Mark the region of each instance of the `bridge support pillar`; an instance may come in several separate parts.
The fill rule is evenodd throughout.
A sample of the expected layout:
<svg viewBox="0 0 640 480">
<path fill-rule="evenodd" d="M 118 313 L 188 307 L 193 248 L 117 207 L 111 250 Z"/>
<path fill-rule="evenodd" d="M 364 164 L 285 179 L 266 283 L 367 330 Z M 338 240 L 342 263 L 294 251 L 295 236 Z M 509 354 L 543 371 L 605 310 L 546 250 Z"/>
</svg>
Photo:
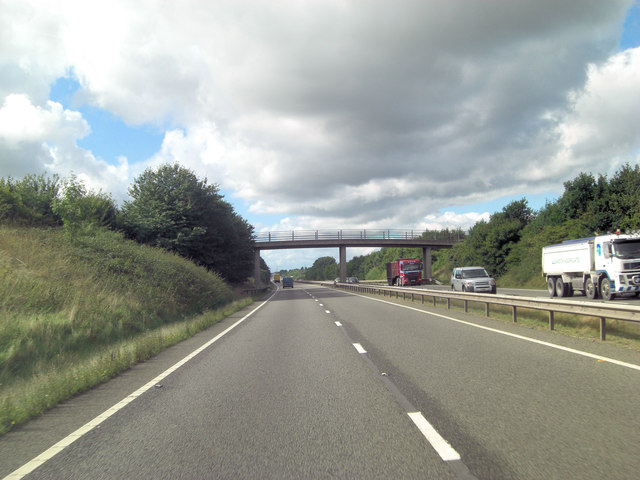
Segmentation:
<svg viewBox="0 0 640 480">
<path fill-rule="evenodd" d="M 261 265 L 260 260 L 260 250 L 255 248 L 254 253 L 254 283 L 256 288 L 260 288 L 262 287 L 260 266 Z"/>
<path fill-rule="evenodd" d="M 339 268 L 340 282 L 345 282 L 346 280 L 347 273 L 346 256 L 346 246 L 340 246 L 339 249 Z"/>
<path fill-rule="evenodd" d="M 431 279 L 433 275 L 432 270 L 432 264 L 431 247 L 423 247 L 422 250 L 423 256 L 422 254 L 423 274 L 423 281 L 426 280 Z"/>
</svg>

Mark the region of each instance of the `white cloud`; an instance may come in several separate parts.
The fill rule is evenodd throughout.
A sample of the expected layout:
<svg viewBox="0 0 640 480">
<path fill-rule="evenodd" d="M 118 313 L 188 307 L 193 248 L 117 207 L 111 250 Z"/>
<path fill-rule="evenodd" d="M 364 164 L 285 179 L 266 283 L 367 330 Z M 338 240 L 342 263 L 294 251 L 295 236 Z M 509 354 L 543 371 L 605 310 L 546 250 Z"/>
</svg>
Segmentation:
<svg viewBox="0 0 640 480">
<path fill-rule="evenodd" d="M 489 212 L 480 213 L 476 212 L 472 212 L 461 214 L 449 211 L 446 211 L 437 215 L 428 215 L 423 218 L 424 230 L 441 230 L 446 229 L 455 230 L 460 229 L 464 231 L 467 231 L 478 222 L 483 221 L 489 221 L 491 213 Z"/>
<path fill-rule="evenodd" d="M 48 101 L 45 108 L 40 107 L 32 104 L 27 96 L 22 94 L 12 94 L 6 97 L 3 105 L 0 109 L 0 136 L 7 144 L 16 146 L 21 142 L 30 142 L 45 139 L 54 142 L 64 142 L 68 137 L 81 138 L 89 133 L 89 126 L 79 113 L 63 109 L 59 103 Z"/>
<path fill-rule="evenodd" d="M 118 198 L 124 198 L 129 177 L 127 158 L 121 159 L 117 167 L 94 157 L 91 153 L 77 146 L 76 141 L 88 134 L 90 130 L 87 123 L 79 112 L 64 109 L 59 103 L 48 101 L 44 107 L 34 105 L 25 94 L 11 94 L 6 97 L 0 109 L 0 155 L 2 168 L 7 174 L 18 178 L 28 174 L 39 174 L 45 171 L 51 174 L 58 174 L 64 177 L 74 173 L 92 190 L 114 194 Z"/>
<path fill-rule="evenodd" d="M 615 54 L 601 65 L 589 64 L 588 69 L 588 78 L 584 88 L 570 93 L 571 109 L 559 124 L 558 129 L 561 140 L 561 145 L 556 158 L 567 165 L 575 166 L 594 173 L 611 174 L 624 163 L 638 163 L 640 144 L 640 47 Z M 607 159 L 607 164 L 603 164 L 603 159 Z"/>
</svg>

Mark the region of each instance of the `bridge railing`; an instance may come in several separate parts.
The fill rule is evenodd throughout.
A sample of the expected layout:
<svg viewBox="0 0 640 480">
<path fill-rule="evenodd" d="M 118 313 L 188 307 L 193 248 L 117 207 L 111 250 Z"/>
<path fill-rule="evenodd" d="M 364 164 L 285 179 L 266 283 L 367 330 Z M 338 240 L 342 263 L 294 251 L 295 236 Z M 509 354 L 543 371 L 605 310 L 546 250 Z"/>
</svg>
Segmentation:
<svg viewBox="0 0 640 480">
<path fill-rule="evenodd" d="M 338 230 L 300 230 L 284 231 L 262 232 L 255 234 L 255 241 L 258 243 L 265 242 L 319 240 L 408 240 L 422 238 L 423 232 L 411 230 L 389 229 L 365 229 L 361 230 L 347 229 L 340 229 Z M 459 240 L 457 233 L 452 233 L 439 232 L 433 233 L 434 239 L 453 240 Z"/>
</svg>

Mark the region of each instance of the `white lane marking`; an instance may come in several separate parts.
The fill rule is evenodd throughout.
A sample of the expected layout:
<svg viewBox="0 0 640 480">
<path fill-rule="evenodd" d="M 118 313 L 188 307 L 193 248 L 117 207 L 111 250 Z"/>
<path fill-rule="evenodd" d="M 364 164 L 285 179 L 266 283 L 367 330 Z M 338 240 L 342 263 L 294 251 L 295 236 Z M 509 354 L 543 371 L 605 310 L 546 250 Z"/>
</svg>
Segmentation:
<svg viewBox="0 0 640 480">
<path fill-rule="evenodd" d="M 335 325 L 339 327 L 343 326 L 342 325 L 341 322 L 337 321 L 335 321 Z"/>
<path fill-rule="evenodd" d="M 266 304 L 273 296 L 272 296 L 254 309 L 242 318 L 197 349 L 141 387 L 104 412 L 93 419 L 18 469 L 6 476 L 3 480 L 16 480 L 21 479 L 52 458 L 74 442 L 90 431 L 148 390 L 151 389 L 162 380 L 202 352 L 252 315 Z"/>
<path fill-rule="evenodd" d="M 319 306 L 323 307 L 324 305 L 321 303 L 319 303 Z"/>
<path fill-rule="evenodd" d="M 424 436 L 444 461 L 453 461 L 460 460 L 461 458 L 457 451 L 444 439 L 426 419 L 421 412 L 408 412 L 408 415 Z"/>
<path fill-rule="evenodd" d="M 362 354 L 367 353 L 365 349 L 364 349 L 360 343 L 353 343 L 353 345 L 357 351 L 358 353 Z"/>
<path fill-rule="evenodd" d="M 556 349 L 610 363 L 640 371 L 640 365 L 633 364 L 575 349 L 527 337 L 493 328 L 480 325 L 454 318 L 444 315 L 423 310 L 417 308 L 399 304 L 383 300 L 352 293 L 352 295 L 358 296 L 365 299 L 376 301 L 426 314 L 435 316 L 455 322 L 507 336 Z"/>
<path fill-rule="evenodd" d="M 325 310 L 325 313 L 330 314 L 331 312 L 329 310 Z"/>
</svg>

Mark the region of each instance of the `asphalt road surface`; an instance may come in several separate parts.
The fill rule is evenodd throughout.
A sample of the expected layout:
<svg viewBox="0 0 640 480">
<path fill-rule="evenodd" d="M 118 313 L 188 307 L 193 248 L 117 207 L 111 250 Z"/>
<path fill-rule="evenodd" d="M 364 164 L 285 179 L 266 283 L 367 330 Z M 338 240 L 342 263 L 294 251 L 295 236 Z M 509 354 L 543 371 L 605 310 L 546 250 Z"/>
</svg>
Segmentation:
<svg viewBox="0 0 640 480">
<path fill-rule="evenodd" d="M 294 289 L 279 290 L 268 302 L 254 305 L 87 394 L 77 397 L 0 439 L 0 477 L 37 479 L 312 478 L 544 479 L 637 479 L 640 466 L 640 353 L 597 342 L 575 339 L 473 316 L 369 298 L 318 286 L 296 284 Z"/>
</svg>

